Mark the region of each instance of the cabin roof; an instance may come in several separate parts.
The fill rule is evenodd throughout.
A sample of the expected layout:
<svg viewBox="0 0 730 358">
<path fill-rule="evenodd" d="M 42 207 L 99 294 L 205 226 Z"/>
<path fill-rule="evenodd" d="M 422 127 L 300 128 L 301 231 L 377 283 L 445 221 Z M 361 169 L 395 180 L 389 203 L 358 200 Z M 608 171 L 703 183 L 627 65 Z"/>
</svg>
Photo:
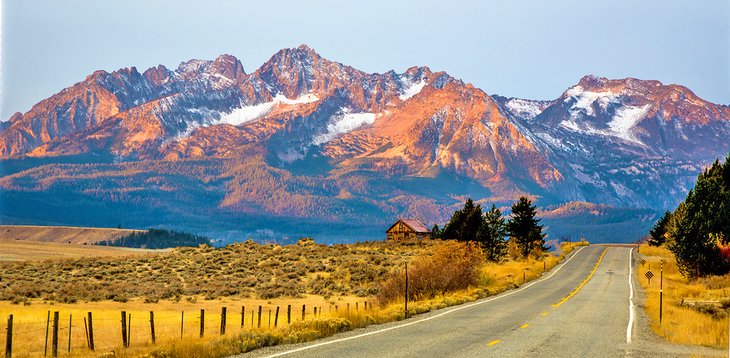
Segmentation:
<svg viewBox="0 0 730 358">
<path fill-rule="evenodd" d="M 398 222 L 402 222 L 411 229 L 415 232 L 420 233 L 431 233 L 431 230 L 424 224 L 418 220 L 414 219 L 399 219 L 385 231 L 390 231 Z"/>
</svg>

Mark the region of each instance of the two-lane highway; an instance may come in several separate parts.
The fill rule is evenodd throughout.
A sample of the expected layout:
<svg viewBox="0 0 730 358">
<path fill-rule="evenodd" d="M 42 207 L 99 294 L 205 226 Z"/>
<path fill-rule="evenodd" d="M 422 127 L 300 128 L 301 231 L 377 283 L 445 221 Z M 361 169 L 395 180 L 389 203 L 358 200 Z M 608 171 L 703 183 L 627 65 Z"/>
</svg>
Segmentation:
<svg viewBox="0 0 730 358">
<path fill-rule="evenodd" d="M 505 293 L 478 301 L 421 315 L 405 321 L 369 327 L 304 344 L 273 347 L 251 352 L 250 356 L 323 357 L 514 357 L 583 357 L 674 356 L 683 354 L 656 342 L 651 345 L 633 340 L 636 329 L 632 314 L 631 263 L 632 249 L 625 247 L 588 246 L 580 249 L 561 265 L 549 272 L 542 278 Z"/>
</svg>

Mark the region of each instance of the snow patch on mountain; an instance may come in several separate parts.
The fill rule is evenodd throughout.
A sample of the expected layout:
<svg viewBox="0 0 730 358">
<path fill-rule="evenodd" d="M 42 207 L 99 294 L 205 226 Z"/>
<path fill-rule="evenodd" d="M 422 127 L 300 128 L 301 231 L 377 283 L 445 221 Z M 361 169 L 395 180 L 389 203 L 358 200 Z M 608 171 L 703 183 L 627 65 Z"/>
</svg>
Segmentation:
<svg viewBox="0 0 730 358">
<path fill-rule="evenodd" d="M 229 113 L 222 115 L 219 121 L 213 124 L 228 124 L 237 126 L 264 116 L 271 111 L 276 102 L 272 101 L 249 106 L 245 106 L 234 109 Z"/>
<path fill-rule="evenodd" d="M 289 105 L 306 104 L 315 102 L 320 99 L 315 95 L 310 93 L 309 94 L 305 94 L 295 99 L 290 99 L 282 94 L 277 94 L 274 98 L 274 103 L 280 103 Z"/>
<path fill-rule="evenodd" d="M 425 87 L 426 83 L 425 79 L 421 79 L 419 82 L 413 83 L 408 86 L 399 97 L 402 101 L 404 101 L 412 97 L 421 92 L 421 90 Z"/>
<path fill-rule="evenodd" d="M 593 106 L 596 101 L 602 110 L 607 109 L 608 105 L 612 103 L 618 103 L 619 95 L 612 92 L 613 91 L 595 92 L 586 90 L 581 86 L 575 86 L 566 91 L 567 98 L 563 101 L 567 103 L 573 101 L 574 101 L 571 107 L 571 116 L 576 118 L 579 113 L 583 113 L 591 116 L 596 115 Z"/>
<path fill-rule="evenodd" d="M 213 121 L 217 121 L 217 118 L 221 115 L 217 111 L 205 108 L 189 108 L 185 110 L 188 114 L 192 120 L 184 122 L 184 130 L 180 131 L 175 137 L 175 139 L 183 139 L 189 137 L 197 128 L 202 127 L 208 126 Z"/>
<path fill-rule="evenodd" d="M 339 135 L 350 132 L 363 126 L 373 124 L 377 116 L 375 113 L 362 112 L 360 113 L 350 113 L 349 108 L 341 108 L 342 115 L 335 117 L 335 120 L 331 123 L 327 125 L 327 132 L 318 136 L 314 137 L 312 143 L 315 145 L 320 145 L 330 141 Z"/>
<path fill-rule="evenodd" d="M 512 98 L 504 104 L 510 111 L 516 115 L 525 119 L 531 119 L 535 117 L 541 113 L 544 109 L 544 105 L 539 102 L 527 100 L 516 98 Z"/>
<path fill-rule="evenodd" d="M 570 148 L 569 146 L 565 146 L 562 142 L 549 134 L 545 132 L 538 132 L 534 134 L 540 139 L 545 142 L 549 145 L 553 147 L 562 149 L 563 150 L 569 150 Z"/>
<path fill-rule="evenodd" d="M 618 108 L 607 124 L 607 128 L 603 129 L 597 129 L 592 127 L 587 123 L 578 123 L 575 118 L 561 121 L 560 126 L 566 129 L 576 132 L 592 135 L 600 135 L 620 138 L 624 140 L 636 143 L 640 145 L 645 145 L 633 135 L 633 128 L 644 118 L 651 107 L 650 103 L 643 106 L 625 106 Z"/>
<path fill-rule="evenodd" d="M 220 120 L 214 124 L 228 124 L 237 126 L 264 116 L 272 110 L 274 106 L 278 104 L 293 105 L 313 103 L 319 100 L 318 97 L 313 94 L 306 94 L 294 99 L 290 99 L 281 94 L 277 94 L 272 101 L 253 105 L 240 107 L 235 109 L 229 113 L 222 115 Z"/>
<path fill-rule="evenodd" d="M 560 122 L 560 126 L 572 131 L 577 132 L 581 132 L 591 134 L 596 132 L 594 131 L 589 128 L 582 128 L 576 123 L 574 119 L 571 118 L 570 120 L 564 120 Z"/>
<path fill-rule="evenodd" d="M 616 111 L 612 119 L 608 124 L 609 129 L 613 132 L 614 135 L 627 140 L 639 143 L 642 143 L 636 139 L 631 132 L 631 129 L 635 127 L 645 116 L 651 106 L 649 103 L 643 106 L 625 106 Z"/>
</svg>

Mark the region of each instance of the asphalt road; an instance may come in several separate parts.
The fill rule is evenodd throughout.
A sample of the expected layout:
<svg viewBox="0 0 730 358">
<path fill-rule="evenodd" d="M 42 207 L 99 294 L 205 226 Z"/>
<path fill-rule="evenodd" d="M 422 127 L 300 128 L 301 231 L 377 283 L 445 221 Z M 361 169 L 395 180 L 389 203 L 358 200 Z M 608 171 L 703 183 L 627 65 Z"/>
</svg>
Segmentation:
<svg viewBox="0 0 730 358">
<path fill-rule="evenodd" d="M 722 351 L 665 344 L 648 330 L 648 321 L 639 306 L 642 298 L 632 278 L 633 295 L 630 288 L 630 261 L 636 264 L 630 248 L 618 247 L 591 246 L 580 249 L 562 265 L 545 274 L 543 278 L 502 294 L 475 302 L 428 313 L 405 321 L 369 327 L 304 344 L 278 346 L 255 351 L 243 356 L 330 357 L 590 357 L 648 357 L 687 356 L 691 354 L 701 354 L 706 356 L 721 355 Z M 629 297 L 633 298 L 633 315 Z"/>
</svg>

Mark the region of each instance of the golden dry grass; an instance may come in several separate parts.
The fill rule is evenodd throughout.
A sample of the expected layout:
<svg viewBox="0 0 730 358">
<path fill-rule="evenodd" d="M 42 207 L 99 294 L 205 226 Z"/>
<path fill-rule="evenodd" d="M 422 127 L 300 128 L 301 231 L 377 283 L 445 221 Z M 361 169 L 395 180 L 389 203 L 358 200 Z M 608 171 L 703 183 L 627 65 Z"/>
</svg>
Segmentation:
<svg viewBox="0 0 730 358">
<path fill-rule="evenodd" d="M 728 347 L 728 315 L 711 315 L 689 307 L 680 305 L 683 299 L 687 299 L 707 301 L 717 301 L 727 297 L 730 292 L 730 274 L 725 276 L 705 278 L 691 281 L 682 276 L 677 269 L 676 262 L 670 251 L 664 248 L 641 245 L 640 253 L 646 261 L 645 265 L 637 265 L 637 274 L 639 282 L 646 292 L 647 298 L 645 307 L 652 322 L 652 328 L 655 332 L 669 341 L 675 343 L 699 345 L 721 348 Z M 660 261 L 664 260 L 663 269 L 663 307 L 662 324 L 659 321 Z M 656 275 L 650 281 L 646 279 L 645 274 L 649 269 Z"/>
<path fill-rule="evenodd" d="M 250 299 L 229 297 L 209 301 L 199 297 L 175 301 L 161 300 L 156 303 L 145 303 L 143 298 L 136 298 L 124 303 L 107 301 L 67 304 L 51 303 L 31 299 L 28 305 L 0 302 L 0 318 L 4 322 L 9 314 L 14 314 L 14 357 L 39 357 L 43 355 L 48 310 L 60 312 L 59 350 L 62 356 L 87 356 L 92 354 L 86 347 L 86 339 L 83 319 L 89 311 L 93 312 L 96 355 L 112 352 L 117 356 L 222 357 L 270 345 L 308 341 L 367 325 L 400 320 L 405 317 L 402 301 L 378 308 L 374 299 L 351 296 L 326 299 L 322 296 L 306 295 L 302 298 Z M 523 271 L 527 281 L 537 278 L 543 273 L 543 261 L 531 260 L 487 264 L 483 267 L 480 286 L 438 296 L 431 299 L 409 303 L 409 316 L 472 301 L 522 285 Z M 131 314 L 131 348 L 123 348 L 121 337 L 121 310 Z M 547 255 L 544 261 L 547 270 L 555 266 L 560 259 L 581 243 L 565 244 L 561 257 Z M 151 344 L 149 311 L 155 311 L 156 345 Z M 221 309 L 227 307 L 226 336 L 220 336 Z M 200 339 L 200 309 L 205 309 L 205 335 Z M 292 305 L 292 325 L 286 325 L 286 305 Z M 69 319 L 71 315 L 71 354 L 67 353 Z M 278 327 L 273 328 L 276 306 L 280 307 Z M 261 328 L 258 327 L 258 305 L 262 306 Z M 245 305 L 244 327 L 241 327 L 241 307 Z M 306 320 L 301 320 L 302 305 L 306 305 Z M 184 312 L 183 334 L 181 339 L 181 312 Z M 314 318 L 314 306 L 319 312 Z M 251 317 L 252 308 L 255 312 L 253 321 Z M 369 310 L 364 311 L 366 300 Z"/>
<path fill-rule="evenodd" d="M 168 250 L 156 250 L 114 247 L 89 245 L 67 244 L 52 242 L 42 242 L 6 239 L 0 239 L 0 240 L 0 261 L 34 261 L 52 259 L 83 258 L 94 257 L 122 257 L 140 255 L 156 254 L 170 251 Z"/>
<path fill-rule="evenodd" d="M 109 228 L 76 227 L 70 226 L 46 226 L 24 225 L 0 225 L 0 238 L 10 240 L 35 241 L 80 244 L 91 244 L 103 241 L 113 240 L 141 230 L 136 230 Z"/>
<path fill-rule="evenodd" d="M 124 303 L 106 301 L 71 304 L 51 304 L 33 300 L 29 306 L 0 302 L 0 317 L 5 321 L 10 313 L 14 315 L 14 357 L 34 357 L 43 355 L 45 342 L 46 322 L 48 312 L 58 311 L 60 316 L 59 344 L 62 355 L 67 355 L 69 318 L 71 318 L 71 352 L 77 355 L 88 354 L 84 321 L 88 311 L 93 313 L 94 340 L 97 352 L 126 351 L 130 356 L 152 351 L 149 312 L 154 311 L 156 337 L 158 345 L 163 347 L 178 344 L 181 338 L 181 320 L 183 324 L 183 340 L 204 343 L 220 336 L 221 309 L 227 307 L 226 335 L 233 336 L 250 331 L 265 332 L 274 329 L 276 306 L 280 308 L 278 326 L 282 328 L 287 326 L 287 305 L 291 305 L 291 316 L 293 324 L 302 320 L 302 305 L 306 306 L 305 319 L 312 320 L 314 307 L 318 309 L 318 316 L 330 317 L 349 312 L 364 311 L 366 299 L 356 297 L 340 297 L 336 299 L 326 300 L 322 297 L 309 295 L 302 298 L 285 298 L 273 300 L 237 299 L 204 300 L 199 297 L 194 303 L 187 300 L 178 302 L 162 301 L 155 303 L 145 303 L 140 298 Z M 124 309 L 131 317 L 131 348 L 122 350 L 121 325 L 121 313 Z M 201 309 L 205 309 L 205 335 L 203 339 L 199 338 Z M 261 328 L 258 327 L 258 305 L 262 306 Z M 241 313 L 245 306 L 244 328 L 241 325 Z M 250 318 L 253 309 L 255 319 Z"/>
</svg>

